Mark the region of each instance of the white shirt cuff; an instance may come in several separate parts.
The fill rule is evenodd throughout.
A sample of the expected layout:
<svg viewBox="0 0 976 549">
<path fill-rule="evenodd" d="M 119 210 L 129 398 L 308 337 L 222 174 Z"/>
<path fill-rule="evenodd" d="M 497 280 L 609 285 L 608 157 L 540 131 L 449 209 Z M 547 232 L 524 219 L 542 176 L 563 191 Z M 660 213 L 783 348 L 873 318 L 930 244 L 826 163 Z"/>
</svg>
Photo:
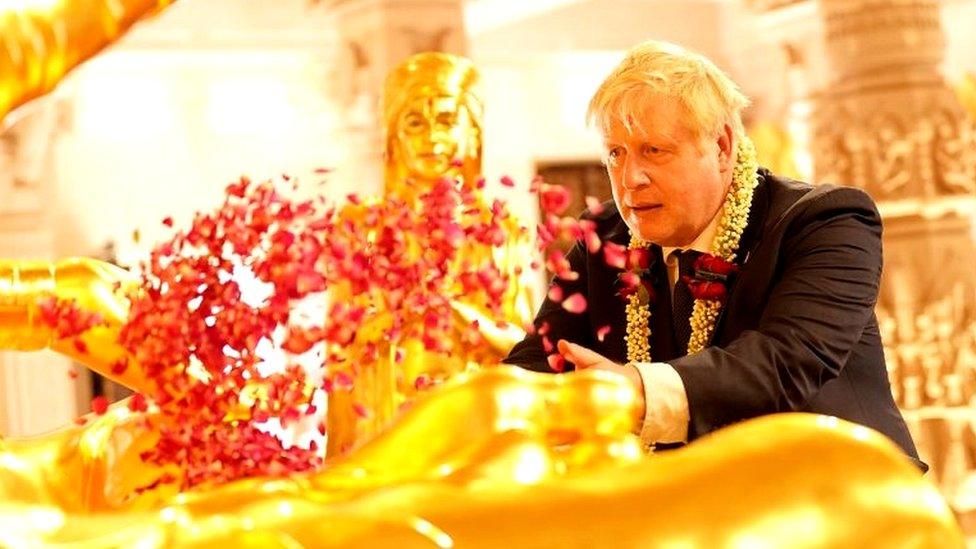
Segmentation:
<svg viewBox="0 0 976 549">
<path fill-rule="evenodd" d="M 658 443 L 686 442 L 690 418 L 687 396 L 682 380 L 672 366 L 666 363 L 639 363 L 633 363 L 641 377 L 645 396 L 646 410 L 640 433 L 641 440 L 645 447 Z"/>
</svg>

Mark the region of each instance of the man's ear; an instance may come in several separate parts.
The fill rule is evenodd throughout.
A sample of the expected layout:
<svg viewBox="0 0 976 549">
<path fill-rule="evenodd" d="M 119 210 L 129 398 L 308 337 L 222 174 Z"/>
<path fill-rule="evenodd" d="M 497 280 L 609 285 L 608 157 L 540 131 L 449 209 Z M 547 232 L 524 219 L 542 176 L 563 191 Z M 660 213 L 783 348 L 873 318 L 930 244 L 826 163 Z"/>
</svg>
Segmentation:
<svg viewBox="0 0 976 549">
<path fill-rule="evenodd" d="M 721 172 L 729 171 L 732 169 L 735 157 L 735 140 L 734 133 L 730 124 L 724 124 L 718 136 L 716 143 L 718 147 L 718 159 Z"/>
</svg>

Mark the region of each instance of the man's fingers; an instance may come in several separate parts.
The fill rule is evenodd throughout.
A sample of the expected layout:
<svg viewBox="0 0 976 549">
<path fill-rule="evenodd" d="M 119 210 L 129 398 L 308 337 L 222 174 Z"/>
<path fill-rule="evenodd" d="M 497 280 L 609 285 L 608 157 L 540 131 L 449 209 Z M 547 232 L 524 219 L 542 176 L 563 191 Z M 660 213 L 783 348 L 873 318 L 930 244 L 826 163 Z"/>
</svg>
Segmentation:
<svg viewBox="0 0 976 549">
<path fill-rule="evenodd" d="M 565 340 L 558 340 L 557 347 L 561 355 L 575 365 L 579 370 L 607 360 L 602 355 L 577 344 L 569 342 Z"/>
</svg>

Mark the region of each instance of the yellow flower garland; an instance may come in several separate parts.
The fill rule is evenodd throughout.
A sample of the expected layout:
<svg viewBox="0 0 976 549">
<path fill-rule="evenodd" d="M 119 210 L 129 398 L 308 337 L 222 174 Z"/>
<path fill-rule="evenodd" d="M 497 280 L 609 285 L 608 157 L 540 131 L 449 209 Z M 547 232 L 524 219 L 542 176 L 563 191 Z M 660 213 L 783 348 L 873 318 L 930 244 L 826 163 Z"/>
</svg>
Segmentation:
<svg viewBox="0 0 976 549">
<path fill-rule="evenodd" d="M 742 136 L 739 140 L 732 182 L 724 204 L 724 208 L 715 237 L 711 245 L 711 254 L 733 263 L 740 244 L 741 236 L 747 224 L 754 190 L 758 183 L 758 165 L 754 145 L 748 137 Z M 627 320 L 626 338 L 628 362 L 650 362 L 650 310 L 637 291 L 628 296 L 625 309 Z M 717 300 L 696 299 L 690 321 L 692 331 L 688 345 L 688 355 L 703 350 L 711 338 L 723 303 Z M 632 234 L 630 249 L 639 249 L 647 246 L 646 242 Z"/>
</svg>

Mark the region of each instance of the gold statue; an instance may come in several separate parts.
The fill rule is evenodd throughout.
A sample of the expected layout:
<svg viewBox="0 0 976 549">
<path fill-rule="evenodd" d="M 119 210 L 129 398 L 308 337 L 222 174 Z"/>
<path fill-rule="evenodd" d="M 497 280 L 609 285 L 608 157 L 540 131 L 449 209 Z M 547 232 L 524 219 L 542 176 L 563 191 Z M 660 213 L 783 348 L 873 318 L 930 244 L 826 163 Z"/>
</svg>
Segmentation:
<svg viewBox="0 0 976 549">
<path fill-rule="evenodd" d="M 458 179 L 478 190 L 476 183 L 482 174 L 482 143 L 483 107 L 479 92 L 480 77 L 471 60 L 447 53 L 427 52 L 410 57 L 390 73 L 384 87 L 383 114 L 385 154 L 384 193 L 386 198 L 399 198 L 409 204 L 443 178 Z M 479 320 L 479 328 L 495 352 L 496 361 L 504 357 L 525 334 L 523 327 L 531 322 L 535 313 L 535 303 L 525 276 L 534 251 L 514 219 L 508 217 L 504 222 L 507 235 L 504 245 L 493 250 L 471 247 L 460 260 L 475 263 L 486 253 L 493 253 L 495 261 L 509 277 L 510 285 L 502 303 L 503 319 L 491 318 L 479 304 L 458 302 L 454 310 L 468 322 Z M 487 216 L 491 216 L 491 207 L 477 191 L 479 209 Z M 507 321 L 508 327 L 497 327 L 497 320 Z"/>
<path fill-rule="evenodd" d="M 767 415 L 722 430 L 674 453 L 646 456 L 631 431 L 636 420 L 637 394 L 626 381 L 603 372 L 583 371 L 556 377 L 504 366 L 461 375 L 422 398 L 389 430 L 318 472 L 281 479 L 254 478 L 177 495 L 156 506 L 99 515 L 71 512 L 48 500 L 21 498 L 0 507 L 0 546 L 70 545 L 83 548 L 128 545 L 137 540 L 147 547 L 210 547 L 214 546 L 335 547 L 389 545 L 399 547 L 494 547 L 504 544 L 565 546 L 585 540 L 591 545 L 724 547 L 729 546 L 809 547 L 964 547 L 962 536 L 950 510 L 938 492 L 888 439 L 869 429 L 829 417 L 800 414 Z"/>
<path fill-rule="evenodd" d="M 469 295 L 451 300 L 455 326 L 451 355 L 428 351 L 416 337 L 394 342 L 375 364 L 362 365 L 351 393 L 330 394 L 329 419 L 329 455 L 339 454 L 373 435 L 389 424 L 398 406 L 416 396 L 415 380 L 425 378 L 437 383 L 469 368 L 498 363 L 525 334 L 524 327 L 530 323 L 535 311 L 529 265 L 535 253 L 528 238 L 512 217 L 501 220 L 506 241 L 495 247 L 469 241 L 463 244 L 456 261 L 457 272 L 491 260 L 509 280 L 501 302 L 501 315 L 491 313 L 485 305 L 486 295 Z M 384 200 L 396 200 L 415 208 L 420 197 L 446 178 L 470 189 L 475 196 L 474 204 L 466 204 L 467 209 L 476 210 L 481 219 L 492 220 L 492 206 L 486 203 L 478 183 L 481 176 L 483 104 L 477 90 L 481 79 L 471 60 L 447 53 L 429 52 L 412 55 L 389 74 L 384 87 L 382 109 L 384 132 Z M 372 411 L 368 418 L 357 417 L 352 408 L 357 402 Z M 481 342 L 465 341 L 465 331 L 476 325 Z M 346 208 L 346 216 L 354 219 L 359 208 L 352 206 Z M 399 363 L 394 359 L 398 351 L 402 354 Z"/>
</svg>

